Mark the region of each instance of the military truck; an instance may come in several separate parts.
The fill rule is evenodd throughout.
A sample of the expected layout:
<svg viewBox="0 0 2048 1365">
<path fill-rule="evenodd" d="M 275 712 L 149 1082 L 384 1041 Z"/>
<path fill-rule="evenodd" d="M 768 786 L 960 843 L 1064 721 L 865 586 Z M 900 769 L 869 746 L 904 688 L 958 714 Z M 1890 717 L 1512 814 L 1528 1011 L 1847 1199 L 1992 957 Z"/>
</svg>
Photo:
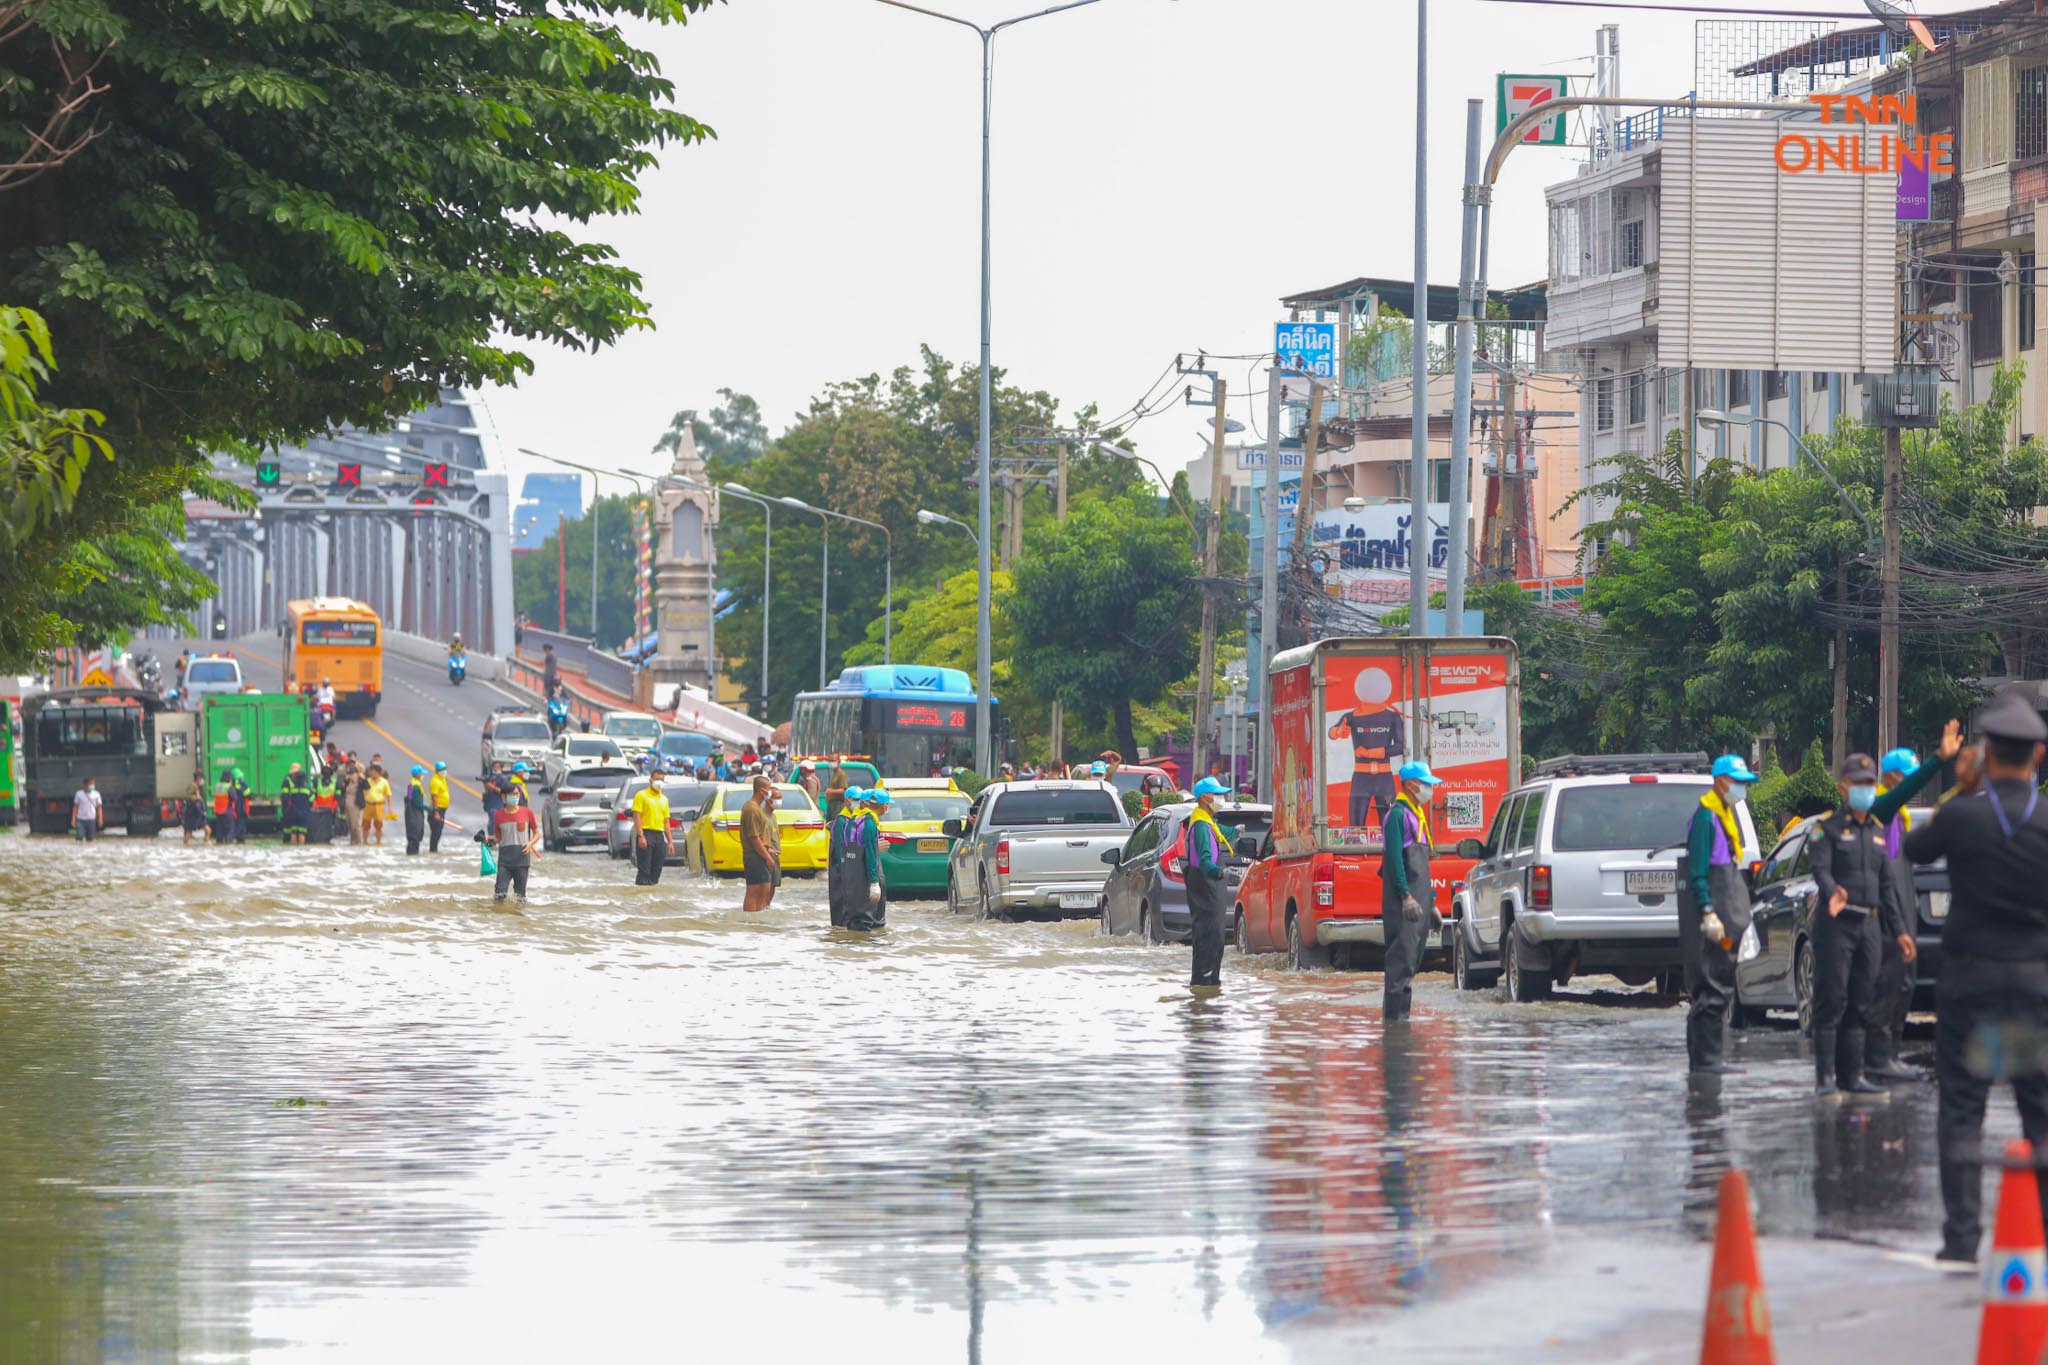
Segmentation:
<svg viewBox="0 0 2048 1365">
<path fill-rule="evenodd" d="M 159 695 L 144 688 L 68 688 L 31 696 L 22 703 L 24 775 L 22 809 L 31 833 L 64 833 L 70 828 L 72 795 L 87 777 L 93 778 L 101 795 L 104 829 L 125 828 L 131 835 L 154 836 L 165 823 L 165 802 L 183 793 L 193 770 L 195 719 L 166 709 Z"/>
</svg>

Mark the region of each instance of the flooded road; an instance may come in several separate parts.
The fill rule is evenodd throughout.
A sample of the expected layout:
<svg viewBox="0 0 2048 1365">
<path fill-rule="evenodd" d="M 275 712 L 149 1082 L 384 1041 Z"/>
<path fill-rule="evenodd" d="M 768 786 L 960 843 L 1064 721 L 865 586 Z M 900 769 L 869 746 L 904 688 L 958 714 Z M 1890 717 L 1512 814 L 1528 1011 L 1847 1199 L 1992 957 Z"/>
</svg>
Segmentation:
<svg viewBox="0 0 2048 1365">
<path fill-rule="evenodd" d="M 1804 1047 L 1787 1027 L 1737 1035 L 1730 1058 L 1750 1068 L 1718 1103 L 1687 1105 L 1680 1010 L 1624 989 L 1521 1008 L 1421 979 L 1408 1049 L 1382 1049 L 1377 975 L 1289 973 L 1278 959 L 1227 958 L 1221 999 L 1186 998 L 1187 950 L 1100 938 L 1093 922 L 986 924 L 907 903 L 871 941 L 827 930 L 821 887 L 791 882 L 771 913 L 743 918 L 740 886 L 685 876 L 635 889 L 629 865 L 586 853 L 542 858 L 525 911 L 494 908 L 468 841 L 431 859 L 384 848 L 181 847 L 175 837 L 85 845 L 0 836 L 0 1361 L 780 1359 L 818 1353 L 922 1361 L 1093 1360 L 1187 1348 L 1232 1361 L 1354 1359 L 1360 1346 L 1428 1335 L 1442 1359 L 1498 1360 L 1509 1345 L 1600 1339 L 1654 1306 L 1696 1322 L 1715 1181 L 1732 1160 L 1752 1169 L 1764 1235 L 1930 1249 L 1938 1219 L 1930 1084 L 1864 1109 L 1814 1105 Z M 2015 1128 L 2000 1100 L 1993 1133 Z"/>
</svg>

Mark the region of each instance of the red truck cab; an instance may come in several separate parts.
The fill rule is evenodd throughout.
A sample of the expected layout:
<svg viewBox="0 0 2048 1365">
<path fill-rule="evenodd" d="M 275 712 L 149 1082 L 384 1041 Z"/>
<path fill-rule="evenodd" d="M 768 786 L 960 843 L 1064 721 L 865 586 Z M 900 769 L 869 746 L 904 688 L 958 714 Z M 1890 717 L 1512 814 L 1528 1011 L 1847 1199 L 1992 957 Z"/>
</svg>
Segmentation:
<svg viewBox="0 0 2048 1365">
<path fill-rule="evenodd" d="M 1268 681 L 1266 732 L 1274 811 L 1272 841 L 1240 886 L 1234 927 L 1240 946 L 1252 952 L 1287 951 L 1298 969 L 1337 964 L 1379 968 L 1386 944 L 1381 902 L 1382 820 L 1396 792 L 1400 764 L 1420 759 L 1444 781 L 1431 792 L 1432 888 L 1437 909 L 1449 919 L 1453 892 L 1474 864 L 1451 853 L 1461 838 L 1483 838 L 1503 798 L 1520 780 L 1518 655 L 1513 641 L 1500 637 L 1381 637 L 1321 640 L 1275 656 Z"/>
</svg>

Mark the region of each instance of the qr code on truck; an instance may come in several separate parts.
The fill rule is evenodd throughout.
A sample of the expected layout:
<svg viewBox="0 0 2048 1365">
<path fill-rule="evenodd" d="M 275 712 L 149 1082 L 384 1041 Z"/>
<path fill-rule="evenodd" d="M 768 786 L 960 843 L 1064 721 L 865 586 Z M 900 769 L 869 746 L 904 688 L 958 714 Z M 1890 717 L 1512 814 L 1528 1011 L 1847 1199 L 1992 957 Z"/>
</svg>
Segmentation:
<svg viewBox="0 0 2048 1365">
<path fill-rule="evenodd" d="M 1476 792 L 1448 793 L 1445 798 L 1445 827 L 1452 830 L 1480 830 L 1484 828 L 1483 794 Z"/>
</svg>

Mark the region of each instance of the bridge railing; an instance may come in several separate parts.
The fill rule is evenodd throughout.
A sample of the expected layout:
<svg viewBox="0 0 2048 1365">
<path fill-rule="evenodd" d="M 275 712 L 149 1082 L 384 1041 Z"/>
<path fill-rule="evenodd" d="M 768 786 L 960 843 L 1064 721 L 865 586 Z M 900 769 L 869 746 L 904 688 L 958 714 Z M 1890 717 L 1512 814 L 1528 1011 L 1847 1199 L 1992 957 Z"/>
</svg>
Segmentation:
<svg viewBox="0 0 2048 1365">
<path fill-rule="evenodd" d="M 535 649 L 553 644 L 559 667 L 579 671 L 593 685 L 628 699 L 636 697 L 636 671 L 633 665 L 617 655 L 601 649 L 591 639 L 543 629 L 528 623 L 521 632 L 521 638 Z"/>
</svg>

